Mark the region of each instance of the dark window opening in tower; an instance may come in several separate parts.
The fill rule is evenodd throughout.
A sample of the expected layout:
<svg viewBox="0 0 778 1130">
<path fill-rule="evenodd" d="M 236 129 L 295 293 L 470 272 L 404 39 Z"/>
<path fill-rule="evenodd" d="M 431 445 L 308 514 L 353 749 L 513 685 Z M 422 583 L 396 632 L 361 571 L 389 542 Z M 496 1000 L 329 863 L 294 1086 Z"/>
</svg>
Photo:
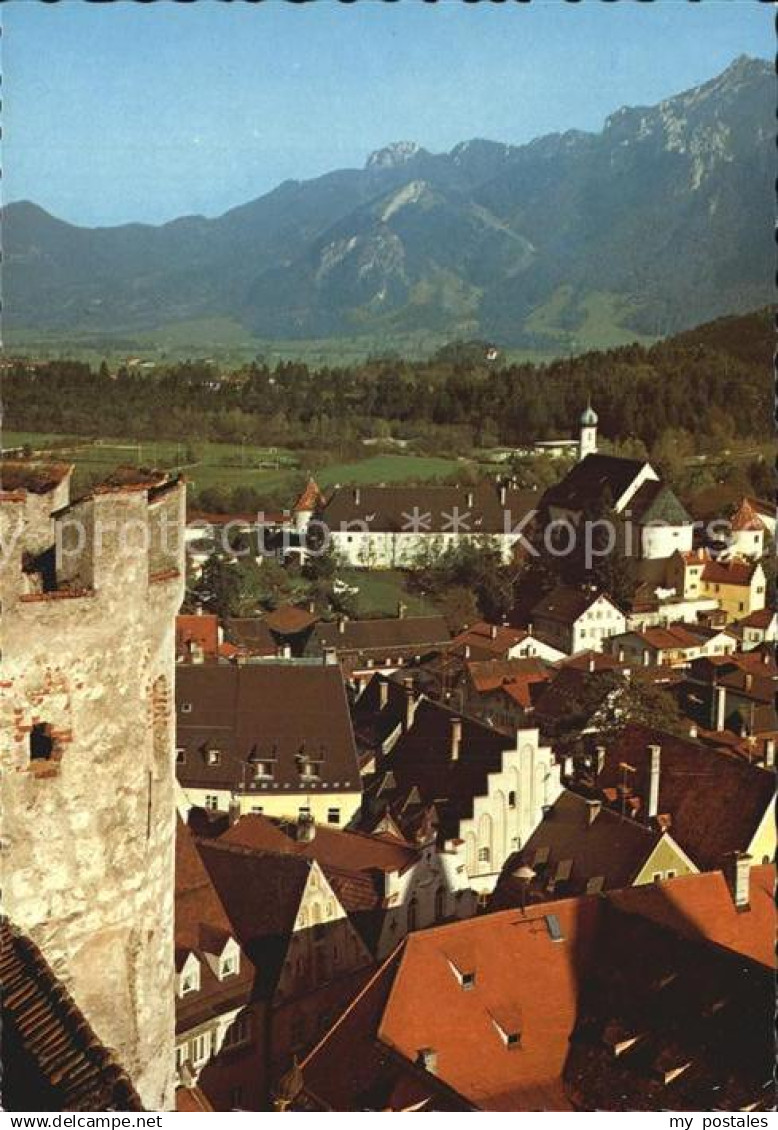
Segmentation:
<svg viewBox="0 0 778 1130">
<path fill-rule="evenodd" d="M 38 723 L 33 725 L 30 735 L 29 749 L 31 761 L 51 760 L 55 752 L 55 744 L 51 732 L 51 726 L 46 723 Z"/>
</svg>

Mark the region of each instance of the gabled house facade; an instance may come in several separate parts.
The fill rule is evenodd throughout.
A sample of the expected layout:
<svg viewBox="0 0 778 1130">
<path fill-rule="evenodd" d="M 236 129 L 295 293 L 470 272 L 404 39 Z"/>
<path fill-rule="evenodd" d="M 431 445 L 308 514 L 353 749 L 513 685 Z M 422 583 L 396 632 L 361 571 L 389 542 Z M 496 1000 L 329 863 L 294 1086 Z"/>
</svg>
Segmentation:
<svg viewBox="0 0 778 1130">
<path fill-rule="evenodd" d="M 536 632 L 568 656 L 586 650 L 602 651 L 607 639 L 625 630 L 627 621 L 626 614 L 607 593 L 585 592 L 565 586 L 558 586 L 538 602 L 532 610 L 532 621 Z"/>
</svg>

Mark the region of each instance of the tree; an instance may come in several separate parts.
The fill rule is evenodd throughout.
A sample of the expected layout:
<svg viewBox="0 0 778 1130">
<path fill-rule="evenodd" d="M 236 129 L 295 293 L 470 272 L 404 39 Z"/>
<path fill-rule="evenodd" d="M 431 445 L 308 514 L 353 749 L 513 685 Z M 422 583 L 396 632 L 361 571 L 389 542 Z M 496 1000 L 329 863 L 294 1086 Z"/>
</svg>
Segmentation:
<svg viewBox="0 0 778 1130">
<path fill-rule="evenodd" d="M 468 588 L 461 586 L 453 586 L 440 597 L 438 604 L 450 630 L 455 633 L 479 620 L 479 611 L 476 599 L 472 591 Z"/>
</svg>

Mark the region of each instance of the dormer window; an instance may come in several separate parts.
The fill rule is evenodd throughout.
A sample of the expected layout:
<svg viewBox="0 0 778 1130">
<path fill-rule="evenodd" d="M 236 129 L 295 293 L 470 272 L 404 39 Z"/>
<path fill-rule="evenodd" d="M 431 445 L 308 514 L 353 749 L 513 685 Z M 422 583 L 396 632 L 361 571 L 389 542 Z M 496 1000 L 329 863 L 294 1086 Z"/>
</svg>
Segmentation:
<svg viewBox="0 0 778 1130">
<path fill-rule="evenodd" d="M 492 1022 L 504 1045 L 509 1049 L 515 1049 L 521 1047 L 521 1037 L 522 1023 L 520 1010 L 514 1007 L 502 1006 L 496 1011 L 492 1011 L 491 1016 Z"/>
<path fill-rule="evenodd" d="M 184 702 L 186 703 L 182 703 L 180 709 L 182 714 L 190 714 L 192 711 L 192 704 L 188 702 Z"/>
<path fill-rule="evenodd" d="M 178 747 L 176 750 L 176 764 L 186 764 L 186 749 L 183 747 Z"/>
<path fill-rule="evenodd" d="M 181 998 L 190 993 L 199 991 L 201 984 L 201 973 L 200 962 L 193 953 L 189 953 L 178 975 L 178 994 Z"/>
<path fill-rule="evenodd" d="M 209 766 L 216 766 L 220 764 L 221 760 L 221 751 L 210 747 L 206 752 L 206 761 Z"/>
<path fill-rule="evenodd" d="M 234 937 L 221 935 L 224 940 L 212 938 L 205 952 L 205 956 L 209 966 L 220 982 L 237 975 L 240 970 L 240 949 Z"/>
<path fill-rule="evenodd" d="M 219 979 L 223 980 L 231 976 L 236 976 L 239 972 L 239 952 L 236 946 L 235 951 L 225 950 L 221 958 L 219 968 Z"/>
</svg>

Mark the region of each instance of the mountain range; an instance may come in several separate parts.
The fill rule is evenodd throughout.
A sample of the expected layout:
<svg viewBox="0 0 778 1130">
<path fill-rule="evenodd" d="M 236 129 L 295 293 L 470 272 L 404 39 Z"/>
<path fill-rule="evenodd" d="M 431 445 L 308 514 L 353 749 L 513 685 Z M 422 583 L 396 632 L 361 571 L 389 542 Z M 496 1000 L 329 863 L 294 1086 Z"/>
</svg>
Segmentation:
<svg viewBox="0 0 778 1130">
<path fill-rule="evenodd" d="M 718 77 L 650 108 L 624 108 L 608 117 L 600 134 L 572 131 L 542 137 L 519 147 L 476 138 L 437 155 L 407 141 L 373 152 L 363 169 L 342 169 L 308 181 L 286 181 L 270 192 L 215 219 L 189 215 L 160 226 L 135 224 L 93 229 L 67 224 L 29 201 L 7 205 L 3 223 L 3 307 L 5 332 L 132 334 L 199 319 L 227 319 L 258 338 L 299 339 L 377 336 L 384 342 L 422 331 L 446 337 L 478 337 L 513 346 L 549 349 L 663 336 L 720 315 L 753 309 L 769 303 L 772 285 L 774 78 L 769 63 L 741 56 Z"/>
</svg>

